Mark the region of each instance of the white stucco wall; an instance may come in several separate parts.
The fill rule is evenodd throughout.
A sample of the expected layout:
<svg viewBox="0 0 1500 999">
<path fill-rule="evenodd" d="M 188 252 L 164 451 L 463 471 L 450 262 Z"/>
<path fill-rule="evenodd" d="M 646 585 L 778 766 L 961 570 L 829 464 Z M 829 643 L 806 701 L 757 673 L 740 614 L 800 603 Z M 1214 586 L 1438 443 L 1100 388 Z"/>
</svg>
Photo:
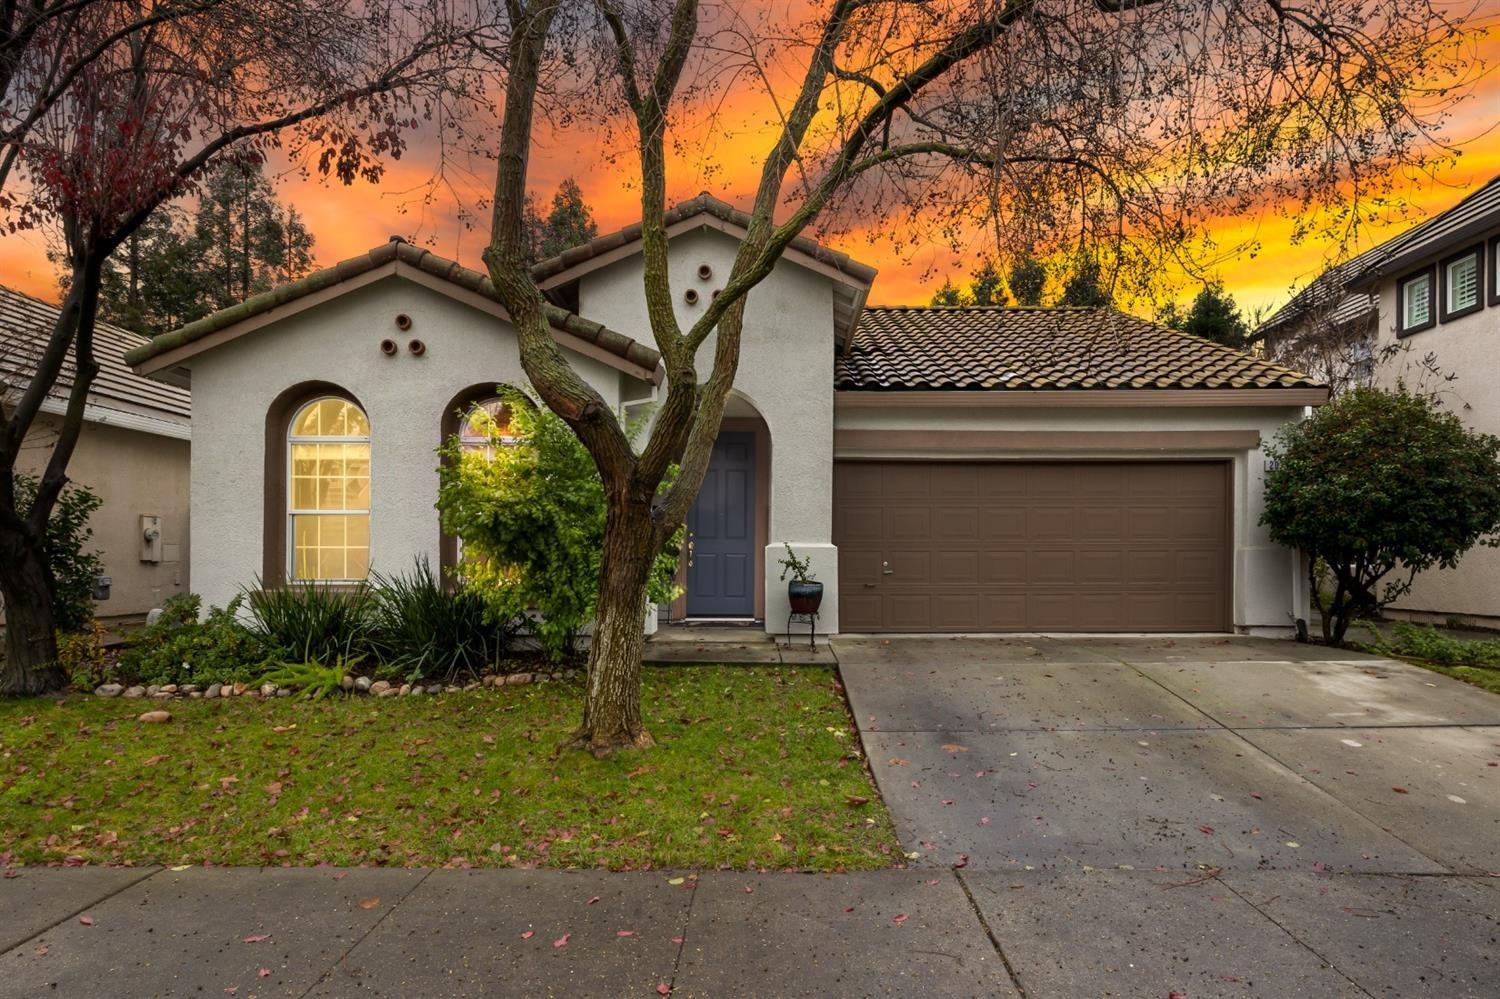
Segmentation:
<svg viewBox="0 0 1500 999">
<path fill-rule="evenodd" d="M 1082 450 L 1015 453 L 978 450 L 944 456 L 951 460 L 997 459 L 1034 460 L 1075 459 L 1142 460 L 1180 458 L 1221 458 L 1233 462 L 1232 517 L 1233 574 L 1232 617 L 1236 630 L 1259 634 L 1284 634 L 1309 613 L 1299 555 L 1273 542 L 1259 522 L 1264 508 L 1264 453 L 1257 449 L 1152 451 L 1148 454 Z M 1270 442 L 1281 427 L 1303 418 L 1303 408 L 1162 407 L 1096 408 L 897 408 L 886 408 L 839 408 L 836 412 L 836 430 L 1046 431 L 1095 432 L 1144 431 L 1256 431 L 1264 444 Z M 921 457 L 900 452 L 863 449 L 838 452 L 840 457 Z"/>
<path fill-rule="evenodd" d="M 735 390 L 765 420 L 771 437 L 769 533 L 765 552 L 766 626 L 772 633 L 783 630 L 788 609 L 785 586 L 775 565 L 784 541 L 813 558 L 814 570 L 826 586 L 819 621 L 821 631 L 837 631 L 836 552 L 831 543 L 832 434 L 833 430 L 833 285 L 829 278 L 785 260 L 748 297 Z M 713 290 L 723 287 L 739 243 L 713 228 L 681 234 L 671 241 L 669 255 L 671 280 L 679 324 L 686 330 L 705 309 Z M 643 342 L 652 344 L 638 256 L 627 258 L 584 276 L 579 283 L 579 313 Z M 711 336 L 699 354 L 699 378 L 705 378 L 711 369 L 715 339 Z M 712 267 L 713 278 L 704 282 L 696 273 L 702 263 Z M 690 306 L 683 298 L 689 288 L 698 290 L 699 302 Z"/>
<path fill-rule="evenodd" d="M 372 440 L 371 560 L 373 570 L 390 573 L 407 570 L 419 554 L 438 565 L 437 448 L 445 406 L 459 393 L 476 384 L 525 384 L 516 341 L 507 324 L 486 313 L 399 277 L 390 277 L 246 335 L 194 358 L 190 364 L 194 396 L 192 466 L 192 581 L 207 605 L 223 605 L 244 587 L 253 585 L 263 566 L 263 500 L 267 410 L 283 391 L 305 381 L 326 381 L 342 387 L 362 403 L 370 421 Z M 617 370 L 589 357 L 570 355 L 574 365 L 612 406 L 620 401 L 622 377 Z M 385 336 L 397 338 L 403 348 L 396 357 L 383 356 L 378 345 Z M 412 337 L 425 341 L 426 354 L 415 358 L 404 347 Z M 400 312 L 412 317 L 410 331 L 397 331 L 393 318 Z"/>
<path fill-rule="evenodd" d="M 1489 240 L 1500 231 L 1500 225 L 1470 242 L 1486 246 L 1481 296 L 1485 306 L 1476 312 L 1444 322 L 1404 338 L 1397 337 L 1397 281 L 1411 270 L 1436 262 L 1434 258 L 1380 283 L 1376 357 L 1375 384 L 1392 388 L 1400 381 L 1419 391 L 1437 391 L 1446 408 L 1474 430 L 1500 435 L 1500 379 L 1497 374 L 1497 346 L 1500 342 L 1500 306 L 1488 305 L 1495 266 L 1489 255 Z M 1452 616 L 1491 626 L 1500 626 L 1500 549 L 1478 547 L 1463 556 L 1456 568 L 1431 570 L 1417 577 L 1410 592 L 1390 608 L 1406 616 L 1440 620 Z M 1437 292 L 1442 293 L 1441 273 Z"/>
</svg>

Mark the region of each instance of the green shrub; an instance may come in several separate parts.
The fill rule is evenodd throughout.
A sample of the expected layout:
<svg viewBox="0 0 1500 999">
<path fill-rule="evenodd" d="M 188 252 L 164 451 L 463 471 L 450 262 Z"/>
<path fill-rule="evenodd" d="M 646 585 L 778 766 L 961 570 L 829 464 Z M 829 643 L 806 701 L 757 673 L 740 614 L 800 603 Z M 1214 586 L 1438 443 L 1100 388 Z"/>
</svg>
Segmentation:
<svg viewBox="0 0 1500 999">
<path fill-rule="evenodd" d="M 1370 647 L 1379 654 L 1422 660 L 1448 666 L 1500 667 L 1500 640 L 1466 640 L 1456 638 L 1434 627 L 1417 625 L 1410 622 L 1400 621 L 1394 624 L 1392 636 L 1376 630 L 1377 641 Z"/>
<path fill-rule="evenodd" d="M 315 662 L 291 663 L 281 663 L 258 679 L 258 683 L 270 683 L 300 691 L 305 698 L 319 701 L 329 694 L 340 692 L 343 675 L 352 670 L 356 664 L 340 658 L 328 665 Z"/>
<path fill-rule="evenodd" d="M 362 584 L 354 586 L 313 583 L 298 583 L 274 588 L 261 587 L 249 592 L 250 631 L 277 660 L 331 663 L 340 658 L 355 660 L 371 657 L 376 651 L 376 600 L 369 586 Z"/>
<path fill-rule="evenodd" d="M 49 566 L 54 582 L 53 608 L 55 626 L 60 633 L 85 632 L 90 626 L 94 610 L 93 597 L 95 579 L 104 569 L 99 553 L 83 550 L 94 534 L 88 523 L 91 515 L 101 507 L 102 500 L 85 486 L 69 485 L 60 494 L 47 525 L 46 544 Z M 40 480 L 35 476 L 19 473 L 15 476 L 16 510 L 24 518 L 34 502 Z"/>
<path fill-rule="evenodd" d="M 102 684 L 110 681 L 115 672 L 112 659 L 103 645 L 104 628 L 96 621 L 92 621 L 89 630 L 58 635 L 58 664 L 68 673 L 70 689 L 82 692 L 90 692 Z"/>
<path fill-rule="evenodd" d="M 497 439 L 492 458 L 479 451 L 466 451 L 455 437 L 441 448 L 439 508 L 444 530 L 462 539 L 464 555 L 462 573 L 466 584 L 484 597 L 493 622 L 508 623 L 526 619 L 546 654 L 556 659 L 571 651 L 576 634 L 594 616 L 606 509 L 602 483 L 592 458 L 566 422 L 519 391 L 501 388 L 512 415 L 504 444 Z M 681 531 L 655 560 L 648 589 L 649 599 L 660 602 L 671 600 Z"/>
<path fill-rule="evenodd" d="M 1302 422 L 1286 428 L 1266 450 L 1265 509 L 1261 519 L 1274 541 L 1304 551 L 1315 568 L 1322 559 L 1331 575 L 1331 596 L 1319 603 L 1325 641 L 1342 645 L 1350 621 L 1357 615 L 1371 613 L 1408 591 L 1415 573 L 1435 567 L 1453 568 L 1462 554 L 1477 544 L 1495 545 L 1500 523 L 1500 438 L 1470 431 L 1452 414 L 1441 411 L 1434 400 L 1407 391 L 1358 388 L 1343 394 Z M 1310 584 L 1317 590 L 1316 569 L 1310 571 Z"/>
<path fill-rule="evenodd" d="M 161 619 L 130 638 L 117 660 L 118 679 L 122 682 L 150 684 L 195 683 L 204 686 L 212 683 L 248 682 L 262 672 L 269 657 L 267 647 L 237 619 L 244 598 L 237 596 L 224 608 L 212 608 L 201 622 L 197 619 L 198 596 L 173 597 Z"/>
<path fill-rule="evenodd" d="M 467 584 L 448 590 L 423 556 L 410 572 L 389 577 L 376 573 L 373 587 L 380 665 L 413 678 L 451 678 L 461 673 L 476 673 L 486 666 L 497 662 L 506 650 L 515 629 L 508 621 L 496 624 L 482 595 Z"/>
</svg>

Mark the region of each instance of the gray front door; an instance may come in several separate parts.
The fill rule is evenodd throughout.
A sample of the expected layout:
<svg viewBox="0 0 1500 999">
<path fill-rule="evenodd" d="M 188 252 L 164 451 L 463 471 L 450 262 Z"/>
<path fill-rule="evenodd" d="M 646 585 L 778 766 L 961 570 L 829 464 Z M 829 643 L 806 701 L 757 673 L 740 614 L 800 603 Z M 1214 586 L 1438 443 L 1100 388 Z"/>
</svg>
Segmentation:
<svg viewBox="0 0 1500 999">
<path fill-rule="evenodd" d="M 754 617 L 754 569 L 756 553 L 754 501 L 755 497 L 755 434 L 748 432 L 721 432 L 714 445 L 709 467 L 687 522 L 691 545 L 686 598 L 688 616 L 717 618 Z"/>
</svg>

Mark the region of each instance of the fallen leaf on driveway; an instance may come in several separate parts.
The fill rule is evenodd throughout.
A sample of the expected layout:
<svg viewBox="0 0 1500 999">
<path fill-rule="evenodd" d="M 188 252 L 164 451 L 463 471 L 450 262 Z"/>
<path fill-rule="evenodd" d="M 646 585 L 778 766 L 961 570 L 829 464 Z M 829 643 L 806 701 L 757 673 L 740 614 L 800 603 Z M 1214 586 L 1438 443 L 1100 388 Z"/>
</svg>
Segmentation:
<svg viewBox="0 0 1500 999">
<path fill-rule="evenodd" d="M 667 983 L 659 983 L 656 989 L 657 993 L 663 996 L 670 994 L 671 988 Z"/>
<path fill-rule="evenodd" d="M 601 900 L 601 896 L 593 896 L 588 900 L 587 905 L 593 905 L 597 903 Z"/>
<path fill-rule="evenodd" d="M 965 746 L 954 743 L 942 744 L 942 751 L 950 753 L 965 753 L 969 751 Z"/>
<path fill-rule="evenodd" d="M 1392 788 L 1392 791 L 1399 794 L 1407 794 L 1410 792 L 1406 788 L 1397 786 Z"/>
<path fill-rule="evenodd" d="M 258 935 L 252 935 L 243 938 L 242 942 L 248 944 L 252 944 L 264 941 L 269 938 L 270 934 L 260 934 Z"/>
<path fill-rule="evenodd" d="M 903 913 L 899 913 L 893 917 L 893 923 L 898 924 L 898 925 L 904 923 L 909 918 L 907 914 Z"/>
<path fill-rule="evenodd" d="M 617 930 L 617 937 L 629 937 L 635 935 L 635 931 L 631 930 Z"/>
<path fill-rule="evenodd" d="M 896 766 L 904 766 L 908 765 L 909 761 L 898 757 L 893 757 L 888 760 L 889 765 Z"/>
<path fill-rule="evenodd" d="M 1199 825 L 1198 827 L 1199 831 L 1206 835 L 1213 835 L 1215 831 L 1213 827 L 1208 825 Z"/>
<path fill-rule="evenodd" d="M 843 909 L 843 912 L 848 913 L 852 913 L 854 910 L 854 906 L 848 906 Z"/>
<path fill-rule="evenodd" d="M 988 825 L 991 821 L 989 817 L 985 816 L 980 818 L 979 823 L 981 825 Z"/>
<path fill-rule="evenodd" d="M 535 930 L 529 930 L 521 932 L 520 936 L 522 940 L 530 939 L 534 934 Z"/>
<path fill-rule="evenodd" d="M 34 952 L 34 956 L 39 957 L 46 956 L 48 953 L 50 948 L 44 945 L 37 948 Z"/>
<path fill-rule="evenodd" d="M 677 886 L 681 885 L 685 882 L 685 878 L 679 876 L 668 880 L 668 885 Z"/>
<path fill-rule="evenodd" d="M 376 908 L 380 905 L 380 897 L 370 897 L 362 900 L 358 902 L 358 906 L 362 909 L 369 910 Z"/>
<path fill-rule="evenodd" d="M 272 971 L 268 968 L 263 967 L 258 969 L 258 976 L 262 978 L 271 976 Z"/>
<path fill-rule="evenodd" d="M 88 926 L 94 925 L 94 920 L 92 916 L 88 915 L 82 915 L 77 919 L 81 925 Z"/>
<path fill-rule="evenodd" d="M 566 932 L 563 936 L 554 941 L 552 945 L 554 949 L 562 948 L 568 944 L 571 934 Z"/>
</svg>

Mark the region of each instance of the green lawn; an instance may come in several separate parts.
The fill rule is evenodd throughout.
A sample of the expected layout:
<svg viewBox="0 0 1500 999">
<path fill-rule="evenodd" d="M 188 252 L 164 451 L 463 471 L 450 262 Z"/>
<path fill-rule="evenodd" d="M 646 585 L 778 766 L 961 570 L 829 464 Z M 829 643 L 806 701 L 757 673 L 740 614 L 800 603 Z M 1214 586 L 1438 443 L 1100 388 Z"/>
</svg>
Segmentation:
<svg viewBox="0 0 1500 999">
<path fill-rule="evenodd" d="M 903 859 L 890 822 L 863 768 L 844 702 L 826 668 L 712 666 L 647 668 L 644 713 L 658 746 L 598 760 L 577 750 L 552 755 L 578 718 L 581 686 L 558 682 L 422 698 L 174 701 L 170 725 L 141 724 L 135 717 L 157 703 L 88 697 L 0 702 L 0 865 L 66 861 L 124 864 L 311 864 L 411 866 L 692 867 L 856 869 L 892 866 Z"/>
</svg>

